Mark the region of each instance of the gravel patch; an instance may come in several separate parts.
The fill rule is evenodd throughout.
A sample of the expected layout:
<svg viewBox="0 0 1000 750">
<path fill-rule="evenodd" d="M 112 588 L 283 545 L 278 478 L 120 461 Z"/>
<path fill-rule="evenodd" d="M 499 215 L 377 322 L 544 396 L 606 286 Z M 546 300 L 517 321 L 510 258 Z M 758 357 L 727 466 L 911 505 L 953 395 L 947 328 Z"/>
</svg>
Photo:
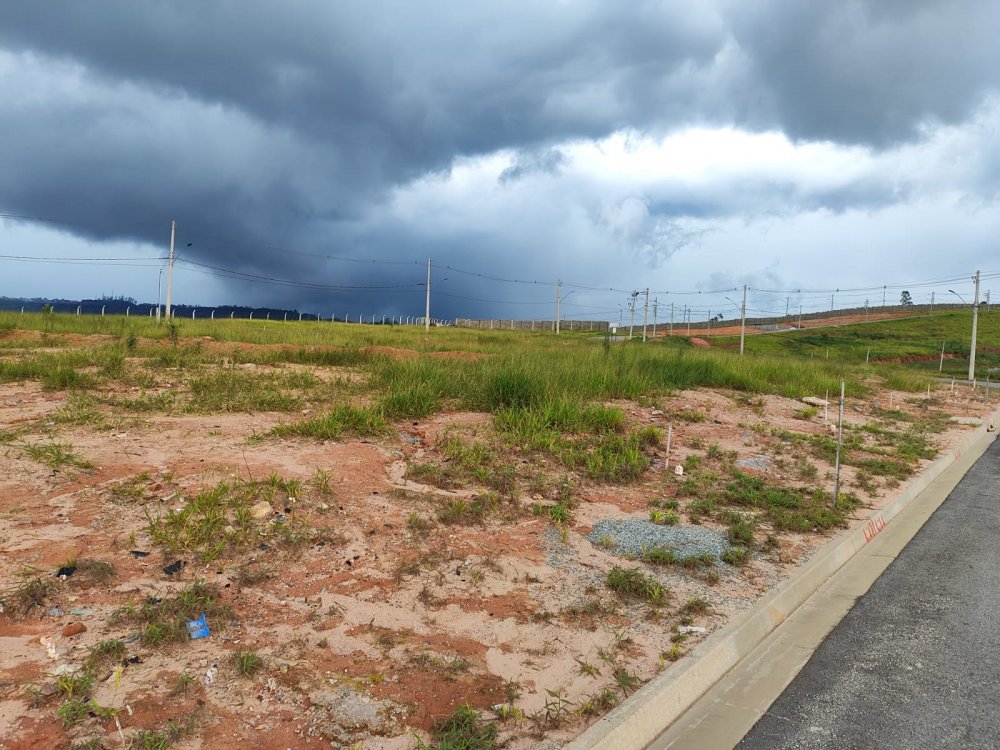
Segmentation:
<svg viewBox="0 0 1000 750">
<path fill-rule="evenodd" d="M 769 456 L 750 456 L 736 461 L 736 466 L 740 468 L 748 468 L 763 471 L 770 470 L 771 460 Z"/>
<path fill-rule="evenodd" d="M 641 557 L 646 550 L 661 546 L 671 549 L 680 557 L 709 553 L 718 558 L 730 546 L 725 536 L 717 531 L 698 526 L 663 526 L 639 519 L 607 519 L 596 522 L 587 538 L 594 544 L 598 544 L 602 537 L 609 537 L 614 541 L 612 551 L 617 555 L 633 557 Z"/>
</svg>

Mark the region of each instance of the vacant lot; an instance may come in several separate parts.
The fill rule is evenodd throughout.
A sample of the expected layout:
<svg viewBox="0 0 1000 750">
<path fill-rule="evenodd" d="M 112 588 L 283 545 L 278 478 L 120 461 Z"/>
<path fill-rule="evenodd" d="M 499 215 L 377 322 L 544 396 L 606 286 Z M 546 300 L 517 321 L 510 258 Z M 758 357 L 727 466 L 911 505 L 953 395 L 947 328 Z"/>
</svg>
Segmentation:
<svg viewBox="0 0 1000 750">
<path fill-rule="evenodd" d="M 833 531 L 886 501 L 929 459 L 968 428 L 948 419 L 985 413 L 982 392 L 932 390 L 921 374 L 901 367 L 846 365 L 833 358 L 748 357 L 671 345 L 615 344 L 574 336 L 258 322 L 201 321 L 159 326 L 144 320 L 11 316 L 0 318 L 0 582 L 0 748 L 234 748 L 253 742 L 260 748 L 532 747 L 543 737 L 569 737 L 686 654 L 692 643 L 747 607 L 812 553 Z M 831 504 L 835 412 L 799 400 L 838 391 L 840 376 L 848 380 L 843 487 L 836 509 Z M 209 635 L 191 639 L 187 623 L 204 614 Z"/>
</svg>

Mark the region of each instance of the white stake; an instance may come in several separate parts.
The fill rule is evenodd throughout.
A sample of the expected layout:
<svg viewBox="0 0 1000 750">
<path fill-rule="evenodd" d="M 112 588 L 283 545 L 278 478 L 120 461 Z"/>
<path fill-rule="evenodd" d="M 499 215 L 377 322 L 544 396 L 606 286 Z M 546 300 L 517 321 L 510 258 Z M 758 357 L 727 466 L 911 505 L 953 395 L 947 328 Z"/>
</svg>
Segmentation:
<svg viewBox="0 0 1000 750">
<path fill-rule="evenodd" d="M 835 482 L 833 498 L 833 509 L 837 509 L 839 495 L 841 458 L 845 393 L 845 381 L 841 378 L 841 388 L 839 406 L 839 417 L 836 454 L 835 471 Z"/>
</svg>

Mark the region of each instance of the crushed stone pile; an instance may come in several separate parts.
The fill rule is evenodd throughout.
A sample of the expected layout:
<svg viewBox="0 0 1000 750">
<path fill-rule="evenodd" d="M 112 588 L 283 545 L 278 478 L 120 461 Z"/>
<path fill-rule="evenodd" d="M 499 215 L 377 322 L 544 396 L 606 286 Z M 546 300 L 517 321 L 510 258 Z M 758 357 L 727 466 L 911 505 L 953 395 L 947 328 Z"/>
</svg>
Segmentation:
<svg viewBox="0 0 1000 750">
<path fill-rule="evenodd" d="M 612 550 L 617 555 L 631 557 L 641 557 L 645 551 L 657 547 L 666 547 L 672 550 L 680 557 L 685 557 L 702 554 L 707 552 L 718 558 L 730 546 L 725 536 L 717 531 L 698 526 L 663 526 L 639 519 L 605 519 L 595 523 L 592 531 L 587 538 L 594 544 L 603 544 L 606 537 L 613 541 Z"/>
</svg>

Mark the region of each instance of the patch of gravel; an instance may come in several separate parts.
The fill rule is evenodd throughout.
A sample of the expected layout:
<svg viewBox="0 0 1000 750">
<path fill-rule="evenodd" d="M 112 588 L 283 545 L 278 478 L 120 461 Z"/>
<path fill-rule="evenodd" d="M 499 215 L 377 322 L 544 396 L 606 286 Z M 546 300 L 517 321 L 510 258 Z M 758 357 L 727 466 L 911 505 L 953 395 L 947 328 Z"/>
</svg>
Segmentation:
<svg viewBox="0 0 1000 750">
<path fill-rule="evenodd" d="M 761 455 L 757 456 L 752 456 L 740 459 L 736 461 L 736 466 L 740 468 L 748 468 L 762 471 L 766 471 L 770 469 L 771 461 L 770 457 Z"/>
<path fill-rule="evenodd" d="M 640 519 L 605 519 L 595 523 L 592 531 L 587 537 L 593 544 L 599 544 L 603 537 L 610 537 L 613 541 L 612 551 L 619 556 L 641 557 L 646 550 L 658 547 L 666 547 L 672 550 L 681 558 L 708 552 L 717 558 L 730 546 L 725 536 L 718 532 L 704 527 L 680 525 L 672 526 L 659 525 Z"/>
</svg>

